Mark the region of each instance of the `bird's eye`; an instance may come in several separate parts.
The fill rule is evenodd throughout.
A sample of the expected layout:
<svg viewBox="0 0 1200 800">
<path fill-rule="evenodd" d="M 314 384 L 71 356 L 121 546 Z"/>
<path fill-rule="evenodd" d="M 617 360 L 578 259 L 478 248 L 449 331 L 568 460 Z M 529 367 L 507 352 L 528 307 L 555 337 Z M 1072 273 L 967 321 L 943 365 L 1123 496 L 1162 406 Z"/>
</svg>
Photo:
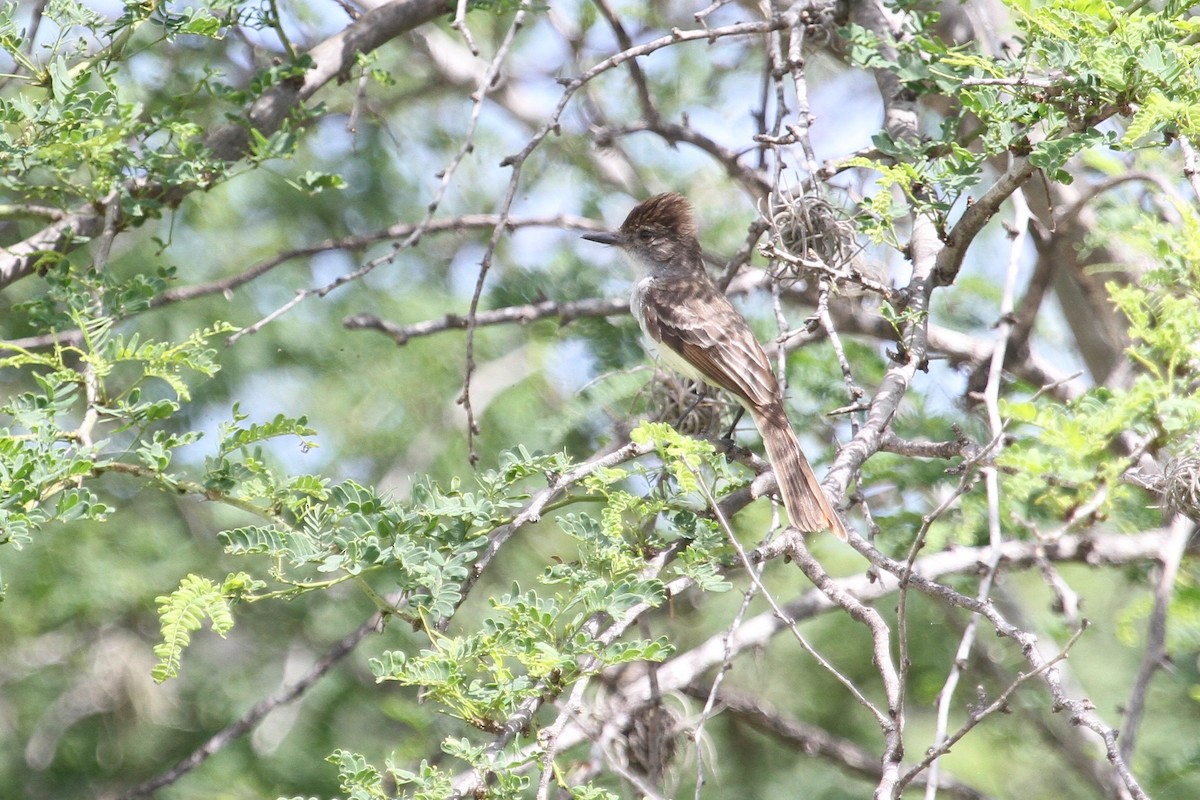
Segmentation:
<svg viewBox="0 0 1200 800">
<path fill-rule="evenodd" d="M 638 237 L 641 241 L 645 242 L 650 240 L 653 236 L 652 232 L 648 229 L 644 228 L 638 231 Z"/>
</svg>

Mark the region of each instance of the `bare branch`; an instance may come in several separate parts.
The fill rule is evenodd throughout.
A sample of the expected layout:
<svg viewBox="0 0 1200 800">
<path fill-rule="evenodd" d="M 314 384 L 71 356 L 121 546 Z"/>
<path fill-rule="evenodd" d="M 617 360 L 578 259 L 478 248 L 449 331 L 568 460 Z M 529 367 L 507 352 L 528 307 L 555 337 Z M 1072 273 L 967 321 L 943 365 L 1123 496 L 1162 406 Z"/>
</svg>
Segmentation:
<svg viewBox="0 0 1200 800">
<path fill-rule="evenodd" d="M 956 429 L 957 438 L 952 441 L 937 442 L 905 440 L 888 431 L 881 442 L 880 450 L 910 457 L 940 459 L 962 458 L 968 461 L 976 461 L 980 455 L 980 446 L 965 436 L 961 430 Z"/>
<path fill-rule="evenodd" d="M 650 122 L 658 122 L 659 114 L 652 97 L 647 79 L 637 60 L 633 59 L 628 62 L 629 72 L 637 92 L 642 114 L 645 119 Z M 607 0 L 595 0 L 595 4 L 608 23 L 614 34 L 621 49 L 628 50 L 634 46 L 632 40 L 616 12 Z"/>
<path fill-rule="evenodd" d="M 475 317 L 475 327 L 482 327 L 510 323 L 525 324 L 545 318 L 558 318 L 563 326 L 575 319 L 591 317 L 605 317 L 628 312 L 628 300 L 621 299 L 594 299 L 561 303 L 550 300 L 523 306 L 515 306 L 478 312 Z M 407 344 L 410 339 L 426 336 L 452 329 L 465 330 L 468 326 L 468 318 L 454 314 L 448 314 L 444 317 L 404 326 L 388 322 L 372 314 L 360 314 L 345 318 L 342 324 L 348 329 L 368 329 L 377 330 L 391 337 L 400 346 Z"/>
<path fill-rule="evenodd" d="M 1093 184 L 1085 190 L 1068 206 L 1055 216 L 1056 224 L 1061 225 L 1073 224 L 1083 208 L 1099 196 L 1125 184 L 1133 182 L 1149 183 L 1164 195 L 1182 203 L 1183 199 L 1169 183 L 1160 176 L 1146 172 L 1128 172 Z"/>
<path fill-rule="evenodd" d="M 811 757 L 819 757 L 838 765 L 848 772 L 876 781 L 882 776 L 878 756 L 850 740 L 838 737 L 819 727 L 788 716 L 745 693 L 724 690 L 716 697 L 721 708 L 752 727 L 790 745 L 796 752 Z M 936 789 L 960 800 L 986 800 L 986 795 L 953 778 L 939 777 Z M 694 697 L 700 696 L 702 689 L 694 684 L 684 688 L 684 692 Z M 919 775 L 912 781 L 918 785 L 931 785 L 932 776 Z"/>
<path fill-rule="evenodd" d="M 789 625 L 839 608 L 829 594 L 846 593 L 861 603 L 871 603 L 898 591 L 900 565 L 891 562 L 888 573 L 873 576 L 863 574 L 834 579 L 826 590 L 814 589 L 781 606 L 782 615 L 773 610 L 746 620 L 736 631 L 715 634 L 700 645 L 667 661 L 656 670 L 654 689 L 649 675 L 625 683 L 594 710 L 590 718 L 605 720 L 606 726 L 620 728 L 628 723 L 630 715 L 661 694 L 683 690 L 709 669 L 722 663 L 730 653 L 739 654 L 766 646 L 775 635 L 789 629 Z M 933 581 L 954 574 L 973 574 L 980 563 L 995 562 L 1017 569 L 1035 565 L 1039 548 L 1045 546 L 1045 556 L 1054 561 L 1086 562 L 1093 566 L 1136 563 L 1156 558 L 1167 534 L 1160 531 L 1140 534 L 1100 534 L 1087 537 L 1067 535 L 1047 546 L 1025 541 L 1005 541 L 998 560 L 989 547 L 955 549 L 923 556 L 913 565 L 914 585 L 928 593 L 962 600 L 949 603 L 973 610 L 974 600 Z M 582 718 L 558 730 L 555 745 L 560 753 L 595 736 Z M 990 605 L 987 615 L 1002 635 L 1018 638 L 1028 659 L 1032 636 L 1008 624 Z M 522 710 L 492 745 L 502 749 L 543 700 L 536 698 L 536 706 Z M 754 561 L 778 557 L 793 545 L 785 537 L 750 554 Z M 454 782 L 459 796 L 467 796 L 481 784 L 479 774 L 463 772 Z M 615 640 L 644 608 L 638 607 L 598 639 L 603 642 Z M 1059 686 L 1052 665 L 1039 660 L 1040 677 L 1051 686 Z M 685 578 L 668 585 L 668 592 L 672 597 L 691 584 Z M 1061 696 L 1061 691 L 1052 694 L 1075 713 L 1084 706 Z M 647 566 L 647 570 L 661 569 L 661 561 Z M 543 508 L 547 498 L 535 497 Z"/>
<path fill-rule="evenodd" d="M 55 207 L 32 204 L 5 203 L 0 205 L 0 219 L 20 219 L 25 218 L 55 221 L 63 219 L 65 215 L 64 210 Z"/>
<path fill-rule="evenodd" d="M 699 796 L 704 784 L 704 765 L 702 742 L 706 723 L 717 711 L 716 707 L 722 684 L 732 664 L 735 653 L 729 645 L 748 612 L 752 600 L 757 596 L 761 582 L 761 577 L 767 563 L 763 562 L 749 570 L 753 578 L 749 588 L 744 592 L 742 603 L 724 634 L 725 648 L 724 657 L 717 669 L 717 673 L 703 695 L 704 704 L 691 736 L 696 748 L 696 795 Z"/>
<path fill-rule="evenodd" d="M 787 629 L 786 623 L 772 610 L 746 620 L 731 637 L 721 632 L 664 663 L 656 670 L 660 692 L 667 693 L 684 689 L 706 671 L 722 663 L 728 650 L 737 655 L 767 646 L 772 638 Z M 1130 564 L 1156 559 L 1166 534 L 1162 531 L 1138 534 L 1097 534 L 1088 537 L 1068 535 L 1045 547 L 1045 556 L 1053 561 L 1085 562 L 1093 566 Z M 913 568 L 914 584 L 925 593 L 951 599 L 950 604 L 973 610 L 974 601 L 935 581 L 953 574 L 974 574 L 980 563 L 990 563 L 994 557 L 990 547 L 958 548 L 919 557 Z M 898 592 L 901 565 L 879 554 L 888 571 L 876 576 L 861 574 L 831 580 L 837 588 L 868 604 Z M 620 691 L 607 698 L 593 715 L 620 726 L 628 714 L 654 697 L 647 676 L 622 684 Z M 786 618 L 797 623 L 839 608 L 825 592 L 815 588 L 781 606 Z M 1038 543 L 1013 540 L 1001 545 L 1000 567 L 1027 568 L 1036 564 Z M 588 739 L 588 733 L 576 725 L 564 729 L 557 742 L 562 751 Z M 755 550 L 750 557 L 755 561 L 773 559 L 784 553 L 785 539 Z M 986 610 L 999 624 L 1002 635 L 1009 636 L 1022 632 L 1008 624 L 993 607 Z"/>
<path fill-rule="evenodd" d="M 624 124 L 605 126 L 595 133 L 596 142 L 602 145 L 618 137 L 639 132 L 655 133 L 671 144 L 686 143 L 694 146 L 711 156 L 723 166 L 728 174 L 740 183 L 751 196 L 762 197 L 768 193 L 770 186 L 768 176 L 759 171 L 741 163 L 741 154 L 727 149 L 714 140 L 687 125 L 666 122 L 656 119 L 641 119 Z"/>
<path fill-rule="evenodd" d="M 419 223 L 398 223 L 381 230 L 329 239 L 300 248 L 283 252 L 259 263 L 239 274 L 211 282 L 169 290 L 154 298 L 150 306 L 158 307 L 172 303 L 218 293 L 225 294 L 265 274 L 285 262 L 335 250 L 358 250 L 378 242 L 397 239 L 412 240 L 393 244 L 396 250 L 417 244 L 423 234 L 457 232 L 466 230 L 492 228 L 501 222 L 500 217 L 494 214 L 468 214 L 460 216 Z M 551 227 L 571 230 L 592 231 L 600 230 L 601 226 L 592 220 L 572 215 L 563 214 L 547 217 L 511 218 L 503 222 L 509 230 L 530 227 Z M 315 287 L 310 292 L 324 297 L 331 289 L 326 287 Z"/>
<path fill-rule="evenodd" d="M 1086 627 L 1086 625 L 1076 631 L 1056 656 L 1043 662 L 1032 672 L 1018 674 L 1017 678 L 992 702 L 985 707 L 973 709 L 965 723 L 953 734 L 945 738 L 934 747 L 930 748 L 922 762 L 907 772 L 901 782 L 901 786 L 905 785 L 913 778 L 931 765 L 936 765 L 938 759 L 950 752 L 951 748 L 984 719 L 993 714 L 1006 708 L 1009 699 L 1021 685 L 1053 668 L 1060 661 L 1066 658 Z M 927 787 L 927 797 L 936 791 L 936 785 L 929 783 Z M 936 772 L 930 769 L 930 781 L 935 777 Z"/>
<path fill-rule="evenodd" d="M 472 404 L 471 384 L 476 364 L 475 357 L 474 322 L 494 253 L 503 231 L 503 226 L 497 224 L 493 229 L 491 237 L 479 265 L 478 275 L 471 298 L 467 319 L 463 388 L 458 400 L 466 413 L 467 425 L 468 460 L 473 466 L 479 460 L 475 447 L 475 438 L 479 431 Z M 483 100 L 490 88 L 492 79 L 496 76 L 519 30 L 523 27 L 525 17 L 531 6 L 530 0 L 522 0 L 517 12 L 485 74 L 486 84 L 482 82 L 474 97 L 471 122 L 460 156 L 469 151 L 477 122 L 482 109 Z M 508 218 L 516 191 L 520 170 L 519 166 L 513 171 L 500 213 L 503 220 Z M 449 173 L 459 163 L 457 159 L 443 178 L 442 190 L 446 187 Z"/>
<path fill-rule="evenodd" d="M 473 56 L 478 56 L 480 52 L 478 47 L 475 42 L 465 21 L 468 4 L 468 0 L 458 0 L 456 7 L 454 18 L 451 23 L 452 28 L 459 31 L 471 52 Z"/>
<path fill-rule="evenodd" d="M 1009 340 L 1015 326 L 1013 315 L 1017 280 L 1031 219 L 1030 212 L 1021 195 L 1013 194 L 1015 218 L 1010 228 L 1012 236 L 1009 252 L 1009 261 L 999 309 L 995 348 L 992 355 L 984 395 L 984 401 L 993 442 L 992 456 L 999 453 L 1004 443 L 1005 423 L 1001 417 L 999 403 L 1003 371 Z M 931 754 L 910 775 L 927 765 L 930 770 L 930 781 L 926 791 L 926 800 L 935 800 L 940 763 L 932 754 L 948 748 L 970 728 L 965 727 L 952 737 L 948 736 L 949 713 L 953 697 L 974 645 L 980 617 L 972 616 L 964 630 L 945 682 L 938 696 L 937 719 Z M 993 464 L 983 466 L 982 471 L 987 489 L 989 542 L 997 556 L 988 564 L 977 591 L 976 600 L 981 603 L 988 602 L 998 566 L 1000 547 L 1004 539 L 1000 515 L 1000 487 L 998 470 Z M 971 727 L 983 718 L 972 714 Z M 1015 690 L 1017 682 L 1010 689 Z"/>
<path fill-rule="evenodd" d="M 1152 678 L 1166 663 L 1168 656 L 1166 648 L 1167 616 L 1181 560 L 1191 536 L 1195 533 L 1195 524 L 1183 515 L 1175 515 L 1168 527 L 1168 535 L 1161 553 L 1158 579 L 1154 586 L 1154 603 L 1149 622 L 1145 651 L 1125 707 L 1125 721 L 1121 733 L 1120 755 L 1127 762 L 1132 760 L 1138 732 L 1145 710 L 1146 698 Z"/>
</svg>

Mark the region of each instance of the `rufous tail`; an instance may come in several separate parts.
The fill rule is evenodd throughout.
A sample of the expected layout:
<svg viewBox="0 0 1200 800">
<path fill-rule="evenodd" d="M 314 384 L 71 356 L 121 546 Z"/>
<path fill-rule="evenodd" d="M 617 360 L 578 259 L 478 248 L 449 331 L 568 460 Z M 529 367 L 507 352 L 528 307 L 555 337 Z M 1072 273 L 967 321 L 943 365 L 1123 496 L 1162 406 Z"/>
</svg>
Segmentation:
<svg viewBox="0 0 1200 800">
<path fill-rule="evenodd" d="M 829 529 L 837 538 L 845 541 L 847 537 L 845 525 L 827 497 L 802 450 L 781 404 L 757 408 L 750 408 L 750 412 L 762 437 L 767 456 L 774 470 L 776 478 L 791 524 L 806 533 Z"/>
</svg>

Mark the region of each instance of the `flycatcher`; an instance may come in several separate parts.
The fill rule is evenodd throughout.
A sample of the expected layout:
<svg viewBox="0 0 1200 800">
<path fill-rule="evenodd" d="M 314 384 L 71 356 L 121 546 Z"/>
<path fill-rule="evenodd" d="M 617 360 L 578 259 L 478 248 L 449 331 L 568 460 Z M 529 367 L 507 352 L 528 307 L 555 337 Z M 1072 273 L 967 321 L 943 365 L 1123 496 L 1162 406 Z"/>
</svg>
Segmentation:
<svg viewBox="0 0 1200 800">
<path fill-rule="evenodd" d="M 660 194 L 634 207 L 617 232 L 586 234 L 582 238 L 621 248 L 640 275 L 631 292 L 631 310 L 645 334 L 647 346 L 660 361 L 686 377 L 703 381 L 733 393 L 750 413 L 762 437 L 767 456 L 772 465 L 791 524 L 807 533 L 829 529 L 839 538 L 846 540 L 845 524 L 833 508 L 804 455 L 785 411 L 780 388 L 767 356 L 745 320 L 711 279 L 704 267 L 690 203 L 678 193 Z"/>
</svg>

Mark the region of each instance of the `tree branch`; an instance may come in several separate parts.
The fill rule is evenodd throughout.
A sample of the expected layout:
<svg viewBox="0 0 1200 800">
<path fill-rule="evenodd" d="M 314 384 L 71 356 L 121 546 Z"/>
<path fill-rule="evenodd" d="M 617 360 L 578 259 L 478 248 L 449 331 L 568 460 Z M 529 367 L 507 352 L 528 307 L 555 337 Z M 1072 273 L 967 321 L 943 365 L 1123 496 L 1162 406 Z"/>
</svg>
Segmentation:
<svg viewBox="0 0 1200 800">
<path fill-rule="evenodd" d="M 1184 515 L 1175 515 L 1168 527 L 1168 534 L 1160 555 L 1159 574 L 1154 587 L 1154 605 L 1150 616 L 1144 655 L 1125 706 L 1125 720 L 1120 737 L 1122 758 L 1127 762 L 1132 760 L 1137 738 L 1137 733 L 1145 711 L 1145 702 L 1152 677 L 1167 663 L 1168 655 L 1166 648 L 1167 616 L 1181 559 L 1196 528 L 1195 524 Z"/>
<path fill-rule="evenodd" d="M 822 758 L 841 767 L 848 772 L 872 780 L 877 780 L 882 776 L 878 756 L 850 740 L 836 736 L 821 728 L 791 717 L 745 693 L 731 690 L 723 690 L 717 694 L 717 702 L 721 709 L 753 728 L 791 746 L 795 752 L 806 756 Z M 936 789 L 960 800 L 987 800 L 987 795 L 953 778 L 943 776 L 937 779 Z M 703 701 L 708 689 L 695 683 L 683 688 L 683 693 Z M 913 781 L 916 785 L 926 785 L 926 775 L 922 774 Z"/>
<path fill-rule="evenodd" d="M 991 547 L 959 548 L 922 556 L 914 563 L 914 585 L 933 597 L 961 598 L 967 602 L 947 602 L 980 613 L 971 599 L 934 581 L 954 574 L 973 575 L 980 564 L 995 561 L 1000 566 L 1015 569 L 1036 567 L 1040 549 L 1050 561 L 1086 563 L 1092 566 L 1117 566 L 1157 559 L 1167 535 L 1162 531 L 1138 534 L 1100 534 L 1089 536 L 1065 535 L 1048 545 L 1029 541 L 1005 541 L 996 560 Z M 589 718 L 603 720 L 609 728 L 622 729 L 633 714 L 660 695 L 683 690 L 730 655 L 753 652 L 768 645 L 774 636 L 786 630 L 788 623 L 772 610 L 746 620 L 732 634 L 722 631 L 660 665 L 655 672 L 656 690 L 647 674 L 621 684 L 619 689 L 604 697 Z M 879 553 L 880 561 L 890 562 L 890 571 L 875 575 L 861 574 L 832 579 L 833 585 L 864 603 L 873 603 L 898 591 L 902 566 Z M 824 591 L 812 589 L 781 607 L 787 620 L 797 623 L 839 608 Z M 559 731 L 555 744 L 559 753 L 589 740 L 593 735 L 579 720 Z M 464 797 L 482 785 L 481 776 L 466 772 L 455 780 L 455 787 Z M 752 558 L 756 561 L 778 557 L 788 545 L 782 540 L 754 551 Z M 986 616 L 997 619 L 1001 635 L 1030 637 L 1006 623 L 990 605 Z M 1047 670 L 1040 674 L 1044 681 L 1058 680 Z"/>
<path fill-rule="evenodd" d="M 549 300 L 523 306 L 514 306 L 477 312 L 475 316 L 475 328 L 510 323 L 525 324 L 545 318 L 558 318 L 564 326 L 574 319 L 592 317 L 604 317 L 628 312 L 628 301 L 623 298 L 611 299 L 594 299 L 561 303 Z M 448 314 L 443 317 L 403 326 L 388 322 L 372 314 L 363 313 L 345 318 L 342 324 L 348 329 L 368 329 L 377 330 L 389 336 L 401 347 L 411 339 L 454 329 L 465 330 L 468 324 L 467 318 L 456 314 Z"/>
</svg>

